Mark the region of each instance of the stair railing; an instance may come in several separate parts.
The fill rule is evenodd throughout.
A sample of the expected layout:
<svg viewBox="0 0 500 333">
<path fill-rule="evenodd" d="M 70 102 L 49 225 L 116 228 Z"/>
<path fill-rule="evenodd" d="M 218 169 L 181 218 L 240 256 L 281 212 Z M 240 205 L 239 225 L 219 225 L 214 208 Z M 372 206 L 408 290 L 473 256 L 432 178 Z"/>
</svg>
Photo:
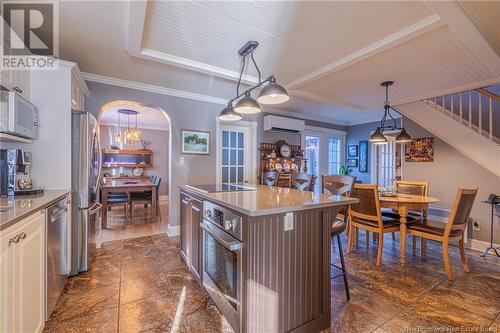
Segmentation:
<svg viewBox="0 0 500 333">
<path fill-rule="evenodd" d="M 437 110 L 466 126 L 496 143 L 500 145 L 500 139 L 494 135 L 494 112 L 498 113 L 495 117 L 499 117 L 498 110 L 493 108 L 496 102 L 500 108 L 500 97 L 483 88 L 470 90 L 422 100 L 425 103 Z M 488 131 L 483 128 L 484 120 L 488 122 Z M 484 110 L 487 110 L 487 119 L 483 119 Z"/>
</svg>

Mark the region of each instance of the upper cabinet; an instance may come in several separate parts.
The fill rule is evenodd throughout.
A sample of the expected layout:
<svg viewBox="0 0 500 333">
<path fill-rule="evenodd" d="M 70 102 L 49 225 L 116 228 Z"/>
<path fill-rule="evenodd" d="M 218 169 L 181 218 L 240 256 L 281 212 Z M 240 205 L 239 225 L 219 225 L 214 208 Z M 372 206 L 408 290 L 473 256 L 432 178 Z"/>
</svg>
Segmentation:
<svg viewBox="0 0 500 333">
<path fill-rule="evenodd" d="M 78 68 L 76 68 L 72 71 L 71 90 L 71 105 L 72 109 L 81 111 L 85 110 L 85 95 L 88 94 L 88 89 L 82 76 Z"/>
<path fill-rule="evenodd" d="M 30 70 L 1 70 L 1 79 L 0 83 L 5 89 L 17 91 L 20 94 L 26 99 L 30 100 Z"/>
</svg>

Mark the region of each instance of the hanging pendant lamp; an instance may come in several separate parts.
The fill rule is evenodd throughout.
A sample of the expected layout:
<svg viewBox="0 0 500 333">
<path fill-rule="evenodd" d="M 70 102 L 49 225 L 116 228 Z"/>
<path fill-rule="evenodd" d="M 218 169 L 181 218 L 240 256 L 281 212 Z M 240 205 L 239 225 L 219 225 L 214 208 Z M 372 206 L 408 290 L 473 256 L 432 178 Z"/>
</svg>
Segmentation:
<svg viewBox="0 0 500 333">
<path fill-rule="evenodd" d="M 236 96 L 229 101 L 228 106 L 219 113 L 219 119 L 231 121 L 241 119 L 241 115 L 235 117 L 235 114 L 253 114 L 261 112 L 261 108 L 259 103 L 266 104 L 279 104 L 285 102 L 289 99 L 289 95 L 284 87 L 276 83 L 275 75 L 271 75 L 264 80 L 261 80 L 261 74 L 253 55 L 253 51 L 258 47 L 259 43 L 256 41 L 248 41 L 238 52 L 239 56 L 242 57 L 242 63 L 236 90 Z M 240 93 L 240 87 L 243 73 L 245 68 L 247 55 L 250 57 L 258 74 L 258 83 L 255 85 Z M 251 92 L 257 88 L 267 84 L 260 92 L 257 101 L 251 96 Z M 236 103 L 233 109 L 232 105 L 234 101 Z"/>
<path fill-rule="evenodd" d="M 389 102 L 388 95 L 388 87 L 393 85 L 394 81 L 386 81 L 381 83 L 381 86 L 385 87 L 386 93 L 386 100 L 384 106 L 384 115 L 381 120 L 380 124 L 371 136 L 369 141 L 375 144 L 386 144 L 388 141 L 383 132 L 387 130 L 400 130 L 400 132 L 397 136 L 395 142 L 398 143 L 407 143 L 412 141 L 411 137 L 406 131 L 404 127 L 399 127 L 397 123 L 389 111 L 393 110 L 399 112 L 391 106 Z M 392 124 L 385 124 L 388 117 L 392 120 Z"/>
</svg>

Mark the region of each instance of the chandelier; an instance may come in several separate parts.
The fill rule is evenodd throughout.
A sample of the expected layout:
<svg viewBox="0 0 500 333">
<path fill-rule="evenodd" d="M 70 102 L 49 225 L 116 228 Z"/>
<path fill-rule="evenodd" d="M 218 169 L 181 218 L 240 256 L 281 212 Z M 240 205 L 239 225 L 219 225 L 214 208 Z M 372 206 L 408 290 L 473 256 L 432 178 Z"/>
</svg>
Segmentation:
<svg viewBox="0 0 500 333">
<path fill-rule="evenodd" d="M 384 106 L 384 115 L 380 122 L 380 126 L 376 128 L 374 132 L 371 136 L 369 141 L 377 145 L 387 144 L 387 139 L 383 133 L 384 131 L 391 130 L 400 130 L 400 132 L 395 139 L 396 143 L 407 143 L 412 141 L 411 137 L 406 131 L 404 127 L 399 127 L 396 121 L 390 113 L 391 109 L 392 111 L 399 112 L 391 106 L 389 102 L 388 95 L 388 87 L 395 83 L 392 81 L 387 81 L 380 84 L 385 87 L 386 93 L 386 100 Z M 387 119 L 390 118 L 390 120 Z"/>
<path fill-rule="evenodd" d="M 141 139 L 141 132 L 138 128 L 137 123 L 138 116 L 138 112 L 134 110 L 126 109 L 118 109 L 118 125 L 115 137 L 115 142 L 119 143 L 123 141 L 125 144 L 129 145 Z M 122 134 L 121 120 L 119 116 L 123 115 L 127 117 L 127 125 Z M 135 127 L 131 125 L 131 117 L 135 117 Z"/>
<path fill-rule="evenodd" d="M 276 79 L 274 75 L 270 75 L 265 79 L 261 81 L 261 73 L 252 54 L 259 44 L 257 41 L 249 41 L 237 52 L 242 58 L 242 65 L 236 89 L 236 96 L 229 101 L 227 106 L 220 112 L 219 119 L 229 121 L 241 120 L 241 114 L 251 114 L 261 112 L 260 104 L 279 104 L 285 102 L 289 99 L 289 95 L 284 87 L 276 83 Z M 247 56 L 250 56 L 251 60 L 253 63 L 258 74 L 258 83 L 255 85 L 240 93 L 240 88 L 242 76 L 245 68 Z M 251 91 L 267 83 L 267 85 L 259 92 L 257 100 L 251 97 Z M 233 103 L 237 101 L 234 107 L 233 108 Z"/>
</svg>

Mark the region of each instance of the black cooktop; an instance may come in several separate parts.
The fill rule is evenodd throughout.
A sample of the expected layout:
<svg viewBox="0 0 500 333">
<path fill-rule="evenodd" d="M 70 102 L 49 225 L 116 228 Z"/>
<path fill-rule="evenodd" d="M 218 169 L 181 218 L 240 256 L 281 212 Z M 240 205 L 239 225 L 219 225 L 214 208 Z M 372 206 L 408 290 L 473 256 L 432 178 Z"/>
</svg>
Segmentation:
<svg viewBox="0 0 500 333">
<path fill-rule="evenodd" d="M 220 184 L 216 184 L 194 185 L 186 185 L 188 186 L 207 193 L 226 192 L 235 192 L 250 191 L 254 191 L 257 189 L 246 183 L 222 183 Z"/>
</svg>

